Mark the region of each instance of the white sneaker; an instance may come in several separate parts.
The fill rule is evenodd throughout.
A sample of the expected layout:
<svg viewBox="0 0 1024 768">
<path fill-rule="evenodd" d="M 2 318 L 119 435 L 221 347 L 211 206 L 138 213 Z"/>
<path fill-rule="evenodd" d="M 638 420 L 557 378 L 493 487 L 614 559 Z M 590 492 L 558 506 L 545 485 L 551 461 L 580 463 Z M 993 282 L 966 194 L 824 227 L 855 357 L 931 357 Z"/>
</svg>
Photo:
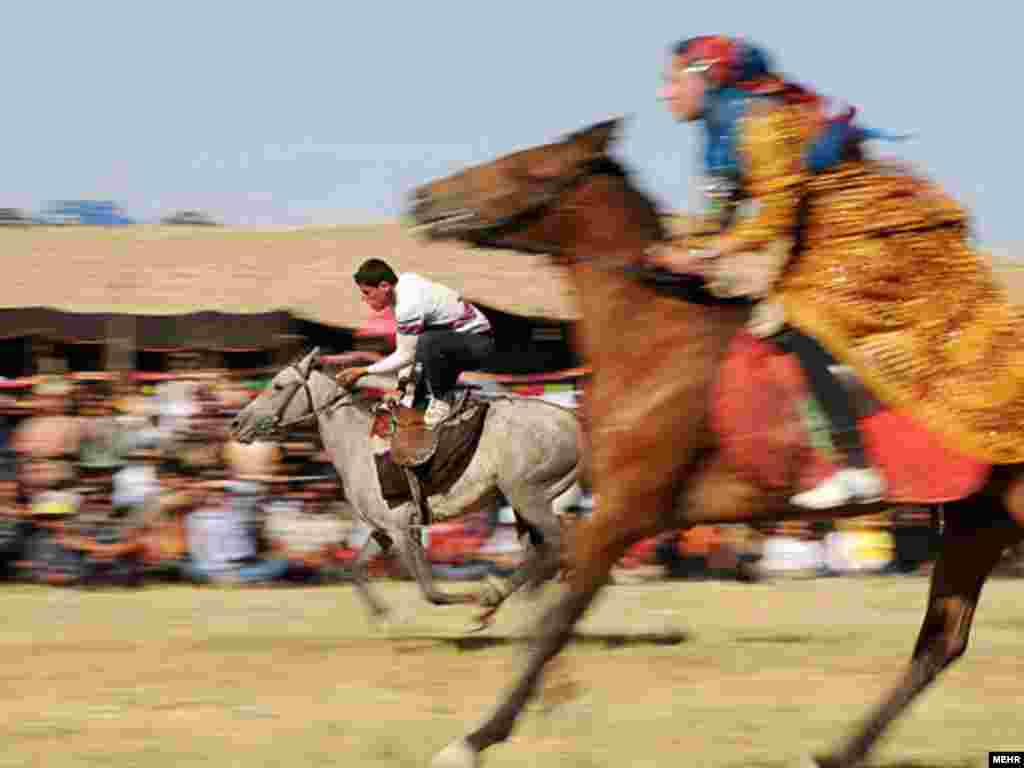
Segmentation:
<svg viewBox="0 0 1024 768">
<path fill-rule="evenodd" d="M 434 428 L 447 419 L 451 412 L 451 405 L 445 400 L 438 398 L 432 398 L 424 414 L 424 424 L 429 428 Z"/>
<path fill-rule="evenodd" d="M 809 509 L 821 510 L 842 506 L 854 502 L 864 504 L 874 503 L 882 500 L 886 489 L 884 478 L 873 468 L 860 468 L 858 469 L 844 469 L 837 472 L 806 492 L 794 495 L 790 500 L 793 505 Z"/>
</svg>

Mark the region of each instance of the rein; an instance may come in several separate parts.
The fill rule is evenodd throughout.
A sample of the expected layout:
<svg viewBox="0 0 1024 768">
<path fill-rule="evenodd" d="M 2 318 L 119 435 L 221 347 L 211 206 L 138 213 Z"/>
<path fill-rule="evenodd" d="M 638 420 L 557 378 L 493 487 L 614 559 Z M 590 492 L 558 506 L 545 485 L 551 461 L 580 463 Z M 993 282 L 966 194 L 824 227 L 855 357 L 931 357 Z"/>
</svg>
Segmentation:
<svg viewBox="0 0 1024 768">
<path fill-rule="evenodd" d="M 603 157 L 586 162 L 574 173 L 547 186 L 543 192 L 535 196 L 522 210 L 491 222 L 479 228 L 473 239 L 500 244 L 503 234 L 515 232 L 531 219 L 556 203 L 563 196 L 594 176 L 606 175 L 625 176 L 626 172 L 613 160 Z M 557 256 L 568 264 L 591 264 L 595 268 L 611 271 L 624 271 L 628 273 L 633 269 L 641 268 L 630 259 L 619 259 L 610 263 L 598 257 L 577 255 L 570 257 L 555 247 L 535 249 L 539 253 Z M 665 237 L 658 215 L 655 211 L 652 240 L 656 242 L 664 241 Z M 517 243 L 516 249 L 523 250 Z"/>
<path fill-rule="evenodd" d="M 631 257 L 621 258 L 576 253 L 571 255 L 558 248 L 552 247 L 536 251 L 558 257 L 568 266 L 586 265 L 592 269 L 610 273 L 617 273 L 652 290 L 657 294 L 704 306 L 750 306 L 753 302 L 749 296 L 717 297 L 707 289 L 705 277 L 690 273 L 677 273 L 659 266 L 635 260 Z M 627 176 L 626 172 L 610 158 L 600 158 L 583 164 L 574 174 L 549 186 L 545 193 L 537 195 L 525 209 L 480 228 L 474 235 L 475 240 L 500 246 L 502 235 L 512 233 L 550 206 L 556 204 L 561 197 L 592 177 L 602 175 Z M 657 212 L 652 206 L 651 238 L 653 242 L 665 242 L 668 238 Z M 517 250 L 524 250 L 518 243 L 510 246 Z"/>
<path fill-rule="evenodd" d="M 358 398 L 353 393 L 343 390 L 338 392 L 325 403 L 319 407 L 315 406 L 313 395 L 309 385 L 309 374 L 314 369 L 311 365 L 308 373 L 304 375 L 297 365 L 292 363 L 289 367 L 295 371 L 300 380 L 292 386 L 291 391 L 273 415 L 263 419 L 257 428 L 258 433 L 264 436 L 280 432 L 286 429 L 318 417 L 323 413 L 359 404 L 370 397 Z M 285 413 L 300 390 L 305 393 L 310 411 L 305 414 L 286 421 L 282 421 Z"/>
</svg>

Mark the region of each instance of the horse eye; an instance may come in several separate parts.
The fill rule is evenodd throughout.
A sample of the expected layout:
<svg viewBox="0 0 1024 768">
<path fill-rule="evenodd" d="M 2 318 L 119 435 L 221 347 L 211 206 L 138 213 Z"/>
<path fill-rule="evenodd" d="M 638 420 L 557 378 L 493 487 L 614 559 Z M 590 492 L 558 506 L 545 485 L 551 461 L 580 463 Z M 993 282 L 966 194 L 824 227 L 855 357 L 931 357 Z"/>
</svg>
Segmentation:
<svg viewBox="0 0 1024 768">
<path fill-rule="evenodd" d="M 283 387 L 280 383 L 276 383 L 272 386 L 275 391 L 279 391 L 283 389 Z"/>
</svg>

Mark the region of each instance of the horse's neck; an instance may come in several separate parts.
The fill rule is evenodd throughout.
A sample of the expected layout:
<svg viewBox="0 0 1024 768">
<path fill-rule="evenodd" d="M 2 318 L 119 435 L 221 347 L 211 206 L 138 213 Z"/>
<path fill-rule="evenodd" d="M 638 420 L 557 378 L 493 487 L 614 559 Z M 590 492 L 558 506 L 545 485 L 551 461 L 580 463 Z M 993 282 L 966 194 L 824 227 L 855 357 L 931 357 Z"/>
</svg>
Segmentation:
<svg viewBox="0 0 1024 768">
<path fill-rule="evenodd" d="M 340 387 L 334 380 L 319 371 L 315 370 L 309 373 L 308 384 L 312 394 L 313 402 L 312 404 L 315 409 L 319 410 L 336 395 L 338 394 Z"/>
<path fill-rule="evenodd" d="M 748 311 L 739 307 L 707 306 L 660 295 L 654 289 L 629 276 L 621 267 L 641 262 L 645 248 L 652 243 L 649 227 L 634 222 L 621 205 L 604 211 L 595 208 L 579 209 L 581 218 L 571 229 L 575 236 L 571 247 L 564 248 L 580 311 L 578 343 L 594 370 L 594 385 L 610 400 L 649 390 L 689 392 L 689 396 L 699 396 L 707 389 L 696 382 L 706 382 L 720 363 L 730 339 L 745 321 Z M 609 234 L 609 223 L 620 230 L 614 237 Z"/>
<path fill-rule="evenodd" d="M 698 304 L 660 294 L 652 287 L 627 274 L 623 267 L 641 264 L 645 249 L 654 242 L 639 232 L 627 233 L 615 244 L 601 242 L 596 238 L 581 238 L 564 252 L 570 264 L 569 269 L 581 315 L 580 330 L 585 355 L 596 361 L 608 354 L 620 360 L 628 350 L 644 355 L 653 350 L 683 358 L 695 354 L 710 355 L 716 346 L 723 346 L 742 324 L 749 313 L 745 308 Z M 712 339 L 719 339 L 719 345 L 707 343 Z"/>
<path fill-rule="evenodd" d="M 580 329 L 584 355 L 598 364 L 607 356 L 624 360 L 633 356 L 670 355 L 679 360 L 695 355 L 704 356 L 714 354 L 716 349 L 724 346 L 745 320 L 746 310 L 735 307 L 717 307 L 689 303 L 681 299 L 662 296 L 649 287 L 626 275 L 621 269 L 604 267 L 597 261 L 572 265 L 570 272 L 581 314 Z"/>
<path fill-rule="evenodd" d="M 370 428 L 372 417 L 362 406 L 342 403 L 339 407 L 328 409 L 317 417 L 318 430 L 325 450 L 337 472 L 347 500 L 362 514 L 376 519 L 382 504 L 371 447 Z M 310 388 L 317 408 L 321 408 L 339 393 L 340 388 L 332 378 L 315 371 L 309 377 Z"/>
<path fill-rule="evenodd" d="M 343 463 L 368 441 L 370 418 L 358 405 L 343 405 L 342 407 L 330 409 L 326 412 L 317 414 L 317 422 L 322 441 L 338 464 Z M 313 400 L 314 407 L 318 410 L 331 401 L 340 391 L 340 387 L 333 379 L 318 371 L 313 371 L 310 375 L 308 381 Z M 339 425 L 342 432 L 348 435 L 349 439 L 337 439 L 331 425 Z"/>
</svg>

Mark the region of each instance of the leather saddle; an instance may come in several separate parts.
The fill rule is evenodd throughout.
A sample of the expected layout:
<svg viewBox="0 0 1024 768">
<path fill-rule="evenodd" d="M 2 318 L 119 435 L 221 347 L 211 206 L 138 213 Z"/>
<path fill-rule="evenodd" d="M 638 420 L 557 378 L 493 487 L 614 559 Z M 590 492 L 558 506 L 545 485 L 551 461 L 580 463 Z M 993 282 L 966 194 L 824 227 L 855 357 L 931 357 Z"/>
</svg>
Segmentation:
<svg viewBox="0 0 1024 768">
<path fill-rule="evenodd" d="M 395 403 L 380 406 L 371 429 L 371 438 L 376 446 L 374 456 L 385 502 L 392 507 L 412 501 L 418 511 L 420 524 L 428 525 L 431 518 L 427 497 L 449 490 L 468 467 L 476 451 L 489 407 L 489 401 L 471 396 L 468 391 L 458 391 L 450 416 L 431 430 L 423 422 L 423 412 Z"/>
<path fill-rule="evenodd" d="M 451 412 L 444 421 L 432 428 L 427 426 L 424 421 L 425 411 L 396 403 L 391 406 L 391 414 L 394 428 L 391 440 L 391 458 L 399 466 L 416 468 L 423 465 L 436 455 L 440 437 L 446 429 L 461 423 L 470 398 L 468 390 L 456 390 Z"/>
</svg>

